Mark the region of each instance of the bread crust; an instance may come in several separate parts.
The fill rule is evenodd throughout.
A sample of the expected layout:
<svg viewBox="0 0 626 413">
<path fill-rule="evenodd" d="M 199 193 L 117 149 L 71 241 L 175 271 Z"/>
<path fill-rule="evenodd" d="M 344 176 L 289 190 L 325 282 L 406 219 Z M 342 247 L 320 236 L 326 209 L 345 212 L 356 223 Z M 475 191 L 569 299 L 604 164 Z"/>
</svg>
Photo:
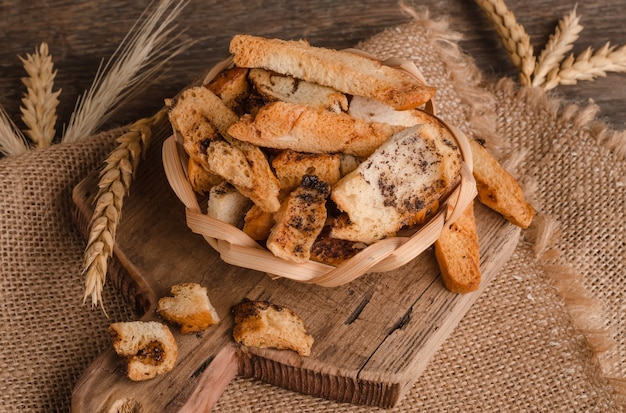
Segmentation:
<svg viewBox="0 0 626 413">
<path fill-rule="evenodd" d="M 174 337 L 167 326 L 155 321 L 134 321 L 130 322 L 119 322 L 111 324 L 108 330 L 111 337 L 113 348 L 118 355 L 125 358 L 127 376 L 134 381 L 141 381 L 151 379 L 160 374 L 166 373 L 174 368 L 178 355 L 178 347 Z"/>
<path fill-rule="evenodd" d="M 501 165 L 480 143 L 471 138 L 470 142 L 473 158 L 474 174 L 479 201 L 499 213 L 511 223 L 524 229 L 530 225 L 535 215 L 535 210 L 526 200 L 522 189 L 516 179 L 507 171 Z"/>
<path fill-rule="evenodd" d="M 366 157 L 372 154 L 377 148 L 394 134 L 404 128 L 383 123 L 369 122 L 352 117 L 345 113 L 339 113 L 330 112 L 322 108 L 277 101 L 269 104 L 260 109 L 255 117 L 245 115 L 228 129 L 229 134 L 238 139 L 263 147 L 279 149 L 290 149 L 301 152 L 318 153 L 344 153 L 361 157 Z"/>
<path fill-rule="evenodd" d="M 449 193 L 459 181 L 462 162 L 461 155 L 449 131 L 437 122 L 433 121 L 406 129 L 396 134 L 355 170 L 343 178 L 332 188 L 331 197 L 339 209 L 347 214 L 348 219 L 338 219 L 332 229 L 331 236 L 337 238 L 363 242 L 369 244 L 386 237 L 394 236 L 399 229 L 406 225 L 414 223 L 424 209 L 430 208 Z"/>
<path fill-rule="evenodd" d="M 234 61 L 237 66 L 263 68 L 322 85 L 328 86 L 347 94 L 352 95 L 372 97 L 386 103 L 399 110 L 409 109 L 419 107 L 434 96 L 435 89 L 420 82 L 401 71 L 384 65 L 379 61 L 353 53 L 312 46 L 304 40 L 294 41 L 271 39 L 247 35 L 235 35 L 230 44 L 230 51 L 234 56 Z"/>
<path fill-rule="evenodd" d="M 219 323 L 220 319 L 215 309 L 210 302 L 206 288 L 197 283 L 185 283 L 172 286 L 170 291 L 173 296 L 161 297 L 157 303 L 157 313 L 165 319 L 180 326 L 180 330 L 182 334 L 188 334 L 202 331 L 207 329 L 208 327 Z"/>
<path fill-rule="evenodd" d="M 477 234 L 473 202 L 468 206 L 454 223 L 444 227 L 438 239 L 435 243 L 435 254 L 441 273 L 442 279 L 447 289 L 456 293 L 467 293 L 475 291 L 479 288 L 481 279 L 479 238 Z"/>
<path fill-rule="evenodd" d="M 233 307 L 231 311 L 234 315 L 235 323 L 233 330 L 233 338 L 236 342 L 244 345 L 263 348 L 290 349 L 303 356 L 309 356 L 314 340 L 312 336 L 307 333 L 303 320 L 297 314 L 287 307 L 271 303 L 267 301 L 253 301 L 246 299 Z"/>
</svg>

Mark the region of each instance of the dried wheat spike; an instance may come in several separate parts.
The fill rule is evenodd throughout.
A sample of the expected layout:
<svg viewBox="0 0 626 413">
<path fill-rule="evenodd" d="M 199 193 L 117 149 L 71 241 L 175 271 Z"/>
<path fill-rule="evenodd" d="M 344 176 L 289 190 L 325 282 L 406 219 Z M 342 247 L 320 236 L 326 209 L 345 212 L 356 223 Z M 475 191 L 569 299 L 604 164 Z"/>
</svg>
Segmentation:
<svg viewBox="0 0 626 413">
<path fill-rule="evenodd" d="M 130 126 L 128 131 L 117 139 L 119 146 L 109 154 L 101 171 L 98 186 L 98 192 L 95 198 L 95 208 L 90 224 L 90 231 L 85 252 L 83 258 L 83 273 L 85 277 L 85 286 L 84 303 L 90 295 L 93 307 L 100 305 L 104 311 L 102 293 L 106 278 L 108 262 L 113 253 L 117 229 L 121 216 L 124 199 L 129 191 L 133 177 L 145 152 L 151 141 L 154 129 L 167 118 L 167 108 L 163 108 L 152 117 L 141 119 Z"/>
<path fill-rule="evenodd" d="M 548 75 L 558 68 L 565 57 L 572 49 L 574 44 L 583 28 L 580 24 L 580 16 L 577 15 L 575 7 L 571 12 L 560 20 L 557 27 L 539 56 L 537 62 L 533 75 L 532 86 L 544 87 Z"/>
<path fill-rule="evenodd" d="M 50 146 L 55 136 L 55 126 L 57 118 L 56 109 L 59 103 L 58 96 L 62 90 L 53 91 L 54 80 L 57 72 L 53 70 L 52 58 L 48 52 L 48 45 L 43 42 L 33 55 L 27 53 L 26 58 L 19 57 L 28 76 L 21 79 L 28 92 L 23 96 L 21 110 L 23 123 L 29 128 L 26 133 L 36 147 L 45 148 Z"/>
<path fill-rule="evenodd" d="M 517 23 L 515 16 L 511 10 L 509 10 L 503 0 L 476 0 L 476 3 L 481 7 L 492 24 L 500 37 L 501 41 L 514 65 L 520 70 L 520 83 L 528 86 L 531 82 L 531 76 L 535 68 L 536 61 L 530 39 L 523 26 Z"/>
</svg>

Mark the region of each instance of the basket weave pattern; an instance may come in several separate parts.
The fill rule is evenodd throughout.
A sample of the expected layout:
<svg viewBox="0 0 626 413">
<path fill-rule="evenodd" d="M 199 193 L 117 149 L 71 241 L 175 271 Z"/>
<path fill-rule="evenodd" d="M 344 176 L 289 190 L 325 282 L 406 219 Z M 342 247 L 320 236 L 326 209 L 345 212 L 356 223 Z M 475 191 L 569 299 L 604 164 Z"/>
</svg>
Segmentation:
<svg viewBox="0 0 626 413">
<path fill-rule="evenodd" d="M 476 196 L 476 186 L 472 171 L 472 157 L 467 137 L 457 128 L 436 117 L 435 102 L 431 100 L 425 104 L 424 111 L 439 120 L 455 138 L 463 159 L 460 182 L 435 215 L 426 223 L 411 234 L 387 238 L 373 243 L 351 258 L 336 267 L 310 260 L 303 264 L 290 262 L 277 257 L 238 228 L 206 215 L 202 209 L 188 179 L 186 168 L 188 157 L 182 146 L 182 137 L 176 133 L 164 142 L 162 152 L 164 169 L 169 183 L 179 199 L 185 205 L 187 226 L 190 230 L 203 236 L 208 243 L 219 253 L 222 260 L 233 265 L 264 272 L 273 277 L 283 277 L 297 281 L 331 287 L 342 285 L 370 272 L 385 272 L 399 268 L 416 257 L 435 242 L 445 225 L 452 224 Z M 382 63 L 404 71 L 420 81 L 426 83 L 422 75 L 412 62 L 398 59 L 388 59 Z M 232 64 L 232 56 L 213 67 L 205 78 L 204 83 L 208 83 L 218 74 Z M 351 48 L 349 52 L 366 54 Z"/>
</svg>

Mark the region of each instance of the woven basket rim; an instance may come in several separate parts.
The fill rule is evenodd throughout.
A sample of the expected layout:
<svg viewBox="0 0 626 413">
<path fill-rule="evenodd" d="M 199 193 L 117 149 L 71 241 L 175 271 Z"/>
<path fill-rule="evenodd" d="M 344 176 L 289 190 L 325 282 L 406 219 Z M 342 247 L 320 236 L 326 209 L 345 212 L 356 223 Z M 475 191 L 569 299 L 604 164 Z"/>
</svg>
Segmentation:
<svg viewBox="0 0 626 413">
<path fill-rule="evenodd" d="M 411 234 L 387 238 L 373 243 L 336 267 L 310 260 L 305 263 L 293 263 L 277 257 L 250 237 L 240 229 L 204 214 L 187 177 L 187 164 L 188 156 L 182 147 L 182 137 L 176 132 L 164 142 L 162 150 L 162 161 L 169 184 L 185 207 L 187 227 L 193 232 L 202 235 L 209 245 L 217 251 L 224 262 L 241 267 L 264 272 L 273 278 L 281 277 L 304 283 L 312 283 L 322 286 L 333 287 L 348 283 L 369 272 L 386 272 L 399 268 L 418 256 L 435 242 L 445 225 L 449 225 L 454 222 L 474 199 L 476 195 L 476 184 L 472 173 L 473 163 L 471 151 L 468 140 L 464 133 L 437 116 L 434 99 L 425 104 L 423 111 L 432 116 L 448 129 L 457 142 L 463 161 L 461 171 L 460 182 L 448 197 L 442 202 L 438 211 L 429 221 Z M 406 60 L 392 58 L 381 63 L 401 69 L 425 84 L 425 79 L 413 62 Z M 232 64 L 233 58 L 230 56 L 214 66 L 206 75 L 203 84 L 210 82 L 217 75 Z M 347 51 L 372 58 L 376 57 L 356 49 L 347 49 Z"/>
</svg>

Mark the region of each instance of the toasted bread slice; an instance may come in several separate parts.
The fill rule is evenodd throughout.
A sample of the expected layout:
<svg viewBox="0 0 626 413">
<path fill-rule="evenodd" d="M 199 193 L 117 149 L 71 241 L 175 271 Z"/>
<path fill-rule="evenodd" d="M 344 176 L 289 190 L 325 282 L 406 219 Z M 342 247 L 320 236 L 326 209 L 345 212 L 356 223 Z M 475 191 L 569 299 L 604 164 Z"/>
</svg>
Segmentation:
<svg viewBox="0 0 626 413">
<path fill-rule="evenodd" d="M 281 191 L 288 193 L 300 185 L 304 175 L 316 175 L 321 180 L 333 185 L 341 178 L 340 174 L 341 158 L 339 154 L 319 154 L 303 153 L 290 150 L 285 150 L 278 154 L 272 161 L 272 166 L 281 185 Z"/>
<path fill-rule="evenodd" d="M 386 104 L 371 98 L 356 96 L 351 99 L 348 111 L 348 114 L 356 118 L 362 119 L 368 122 L 379 123 L 385 123 L 393 125 L 409 127 L 418 124 L 433 122 L 433 117 L 422 110 L 416 109 L 399 111 Z"/>
<path fill-rule="evenodd" d="M 438 200 L 450 193 L 459 181 L 462 162 L 461 155 L 446 127 L 432 122 L 405 129 L 396 134 L 365 161 L 359 165 L 357 169 L 341 179 L 333 188 L 331 196 L 338 208 L 347 214 L 349 219 L 337 221 L 330 232 L 332 237 L 362 242 L 369 244 L 386 237 L 394 236 L 399 229 L 414 221 L 416 215 L 425 208 L 430 208 Z"/>
<path fill-rule="evenodd" d="M 320 106 L 331 112 L 339 113 L 348 109 L 348 100 L 346 95 L 332 88 L 300 80 L 293 77 L 279 74 L 262 69 L 250 69 L 249 78 L 254 85 L 257 91 L 269 101 L 278 100 L 286 102 L 314 106 Z"/>
<path fill-rule="evenodd" d="M 127 376 L 134 381 L 140 381 L 154 378 L 159 374 L 166 373 L 174 368 L 178 355 L 178 347 L 174 337 L 168 327 L 161 323 L 153 321 L 134 321 L 132 322 L 118 322 L 110 325 L 109 332 L 115 352 L 125 358 Z"/>
<path fill-rule="evenodd" d="M 174 284 L 171 288 L 171 292 L 172 296 L 160 298 L 157 304 L 157 313 L 165 319 L 180 326 L 180 330 L 182 334 L 186 334 L 203 331 L 212 325 L 218 324 L 220 320 L 219 316 L 209 299 L 207 289 L 199 284 L 195 283 Z"/>
<path fill-rule="evenodd" d="M 280 190 L 280 183 L 271 170 L 268 160 L 259 148 L 248 143 L 235 140 L 231 142 L 217 141 L 212 143 L 207 151 L 209 166 L 212 172 L 219 175 L 234 186 L 239 192 L 250 199 L 265 211 L 274 212 L 280 208 L 279 194 Z"/>
<path fill-rule="evenodd" d="M 352 117 L 345 113 L 334 113 L 321 108 L 276 101 L 261 108 L 255 118 L 245 115 L 228 130 L 229 134 L 236 138 L 259 146 L 280 149 L 290 149 L 301 152 L 320 153 L 346 153 L 361 157 L 367 157 L 378 147 L 403 127 L 389 125 L 385 123 L 372 123 Z"/>
<path fill-rule="evenodd" d="M 330 192 L 330 185 L 314 175 L 304 175 L 301 186 L 292 191 L 275 216 L 276 223 L 272 229 L 266 243 L 267 248 L 277 257 L 296 263 L 304 263 L 309 260 L 311 247 L 324 226 L 327 214 L 326 205 L 326 200 Z"/>
<path fill-rule="evenodd" d="M 345 261 L 351 258 L 368 246 L 363 243 L 339 239 L 330 237 L 330 227 L 326 225 L 311 247 L 310 256 L 310 260 L 334 266 L 338 266 Z"/>
<path fill-rule="evenodd" d="M 469 139 L 472 152 L 474 169 L 473 174 L 475 178 L 479 201 L 488 207 L 499 213 L 513 224 L 525 229 L 529 226 L 533 219 L 535 214 L 535 210 L 525 199 L 524 193 L 519 184 L 483 146 L 473 139 Z"/>
<path fill-rule="evenodd" d="M 312 336 L 307 333 L 304 323 L 299 316 L 287 307 L 264 301 L 251 301 L 246 299 L 232 308 L 235 324 L 233 330 L 233 337 L 236 342 L 244 345 L 262 348 L 274 348 L 282 350 L 288 349 L 293 350 L 303 356 L 309 356 L 314 340 Z"/>
<path fill-rule="evenodd" d="M 253 239 L 257 241 L 263 241 L 267 239 L 270 233 L 272 228 L 275 224 L 274 213 L 265 211 L 256 205 L 253 205 L 246 214 L 244 218 L 243 232 L 245 233 Z"/>
<path fill-rule="evenodd" d="M 242 115 L 247 106 L 246 103 L 250 96 L 251 88 L 248 78 L 248 69 L 235 66 L 225 70 L 217 75 L 217 76 L 205 86 L 223 101 L 225 105 L 238 115 Z"/>
<path fill-rule="evenodd" d="M 207 215 L 236 227 L 242 227 L 244 217 L 247 211 L 251 206 L 251 200 L 242 194 L 233 186 L 227 182 L 223 182 L 220 184 L 212 187 L 209 194 Z"/>
<path fill-rule="evenodd" d="M 224 180 L 219 175 L 215 174 L 208 169 L 208 162 L 206 167 L 197 162 L 193 158 L 189 158 L 188 162 L 187 173 L 188 179 L 195 193 L 204 195 L 208 195 L 210 191 L 215 185 L 219 185 Z"/>
<path fill-rule="evenodd" d="M 247 35 L 235 35 L 230 44 L 230 51 L 234 56 L 234 61 L 237 66 L 252 68 L 262 68 L 333 88 L 341 92 L 351 95 L 371 97 L 386 103 L 399 110 L 414 108 L 418 107 L 432 98 L 435 93 L 435 88 L 425 85 L 402 71 L 384 65 L 379 61 L 348 52 L 312 46 L 307 41 L 288 41 L 277 39 L 269 39 Z"/>
<path fill-rule="evenodd" d="M 476 226 L 473 203 L 469 205 L 454 223 L 444 227 L 438 239 L 435 243 L 435 254 L 441 273 L 442 279 L 447 289 L 456 293 L 465 293 L 476 291 L 479 287 L 481 279 L 480 260 L 480 250 L 478 236 L 476 232 Z"/>
</svg>

